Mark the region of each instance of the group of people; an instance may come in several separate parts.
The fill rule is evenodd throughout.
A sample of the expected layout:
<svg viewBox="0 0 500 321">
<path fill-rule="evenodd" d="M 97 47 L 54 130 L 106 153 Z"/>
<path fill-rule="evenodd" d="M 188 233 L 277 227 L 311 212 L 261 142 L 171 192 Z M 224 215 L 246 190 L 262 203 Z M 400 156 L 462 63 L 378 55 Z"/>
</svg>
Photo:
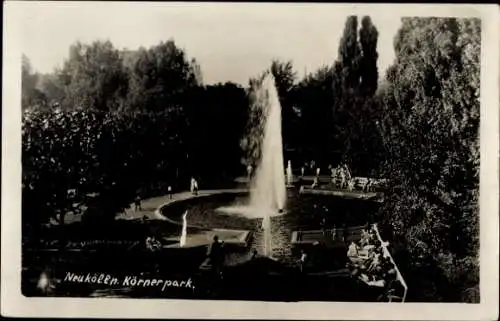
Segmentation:
<svg viewBox="0 0 500 321">
<path fill-rule="evenodd" d="M 147 237 L 145 242 L 146 244 L 146 248 L 151 251 L 155 252 L 156 251 L 161 250 L 162 246 L 162 243 L 157 239 L 153 236 L 148 236 L 150 237 Z"/>
<path fill-rule="evenodd" d="M 335 186 L 338 182 L 340 188 L 345 188 L 354 189 L 354 180 L 352 179 L 350 171 L 346 164 L 342 164 L 334 168 L 332 167 L 330 168 L 331 172 L 331 176 L 332 182 Z"/>
<path fill-rule="evenodd" d="M 331 165 L 327 166 L 330 172 L 331 180 L 333 185 L 337 185 L 337 181 L 340 188 L 347 188 L 354 189 L 354 181 L 351 177 L 351 175 L 347 165 L 343 164 L 335 168 Z M 319 176 L 321 171 L 320 167 L 317 166 L 315 175 L 313 179 L 313 183 L 311 185 L 312 189 L 319 187 Z M 301 167 L 301 173 L 303 177 L 305 172 L 305 167 Z M 312 162 L 310 163 L 314 165 L 316 163 Z"/>
<path fill-rule="evenodd" d="M 301 168 L 301 176 L 304 177 L 306 173 L 306 169 L 309 173 L 315 174 L 316 177 L 320 175 L 320 172 L 321 170 L 319 166 L 316 166 L 316 162 L 313 160 L 309 161 L 311 162 L 305 162 L 303 166 Z"/>
<path fill-rule="evenodd" d="M 358 277 L 366 283 L 371 285 L 392 289 L 393 282 L 397 280 L 397 273 L 395 265 L 393 264 L 388 255 L 383 252 L 383 247 L 388 244 L 383 244 L 378 240 L 372 226 L 368 229 L 363 229 L 360 241 L 358 242 L 354 241 L 349 245 L 347 255 L 350 261 L 353 276 Z"/>
</svg>

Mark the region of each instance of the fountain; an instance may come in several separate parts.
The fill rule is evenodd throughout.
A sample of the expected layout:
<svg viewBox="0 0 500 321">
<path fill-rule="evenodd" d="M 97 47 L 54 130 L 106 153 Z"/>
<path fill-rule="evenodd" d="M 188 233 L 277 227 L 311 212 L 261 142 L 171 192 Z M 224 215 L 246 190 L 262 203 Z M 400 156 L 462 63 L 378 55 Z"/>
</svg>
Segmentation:
<svg viewBox="0 0 500 321">
<path fill-rule="evenodd" d="M 291 162 L 289 159 L 287 166 L 286 174 L 287 176 L 287 185 L 290 186 L 292 185 L 293 181 L 293 176 Z"/>
<path fill-rule="evenodd" d="M 180 247 L 184 247 L 186 245 L 187 233 L 187 217 L 188 211 L 186 211 L 183 216 L 182 218 L 183 220 L 182 230 L 179 245 Z"/>
<path fill-rule="evenodd" d="M 263 244 L 263 256 L 271 256 L 271 224 L 270 217 L 283 214 L 287 196 L 286 192 L 282 137 L 281 126 L 281 107 L 277 91 L 275 85 L 274 78 L 271 73 L 267 73 L 262 80 L 262 82 L 255 92 L 256 102 L 261 109 L 262 113 L 263 131 L 260 138 L 261 154 L 260 159 L 255 169 L 255 174 L 251 183 L 250 198 L 248 206 L 237 206 L 220 208 L 219 210 L 227 213 L 240 214 L 252 218 L 262 218 Z"/>
<path fill-rule="evenodd" d="M 274 212 L 278 211 L 284 208 L 286 200 L 286 193 L 284 171 L 283 151 L 281 127 L 281 107 L 275 85 L 273 76 L 269 72 L 263 80 L 262 84 L 257 93 L 257 99 L 261 104 L 263 111 L 267 113 L 264 120 L 265 124 L 262 138 L 262 149 L 260 162 L 257 166 L 250 197 L 250 206 L 253 208 L 258 208 L 267 212 L 270 210 Z"/>
</svg>

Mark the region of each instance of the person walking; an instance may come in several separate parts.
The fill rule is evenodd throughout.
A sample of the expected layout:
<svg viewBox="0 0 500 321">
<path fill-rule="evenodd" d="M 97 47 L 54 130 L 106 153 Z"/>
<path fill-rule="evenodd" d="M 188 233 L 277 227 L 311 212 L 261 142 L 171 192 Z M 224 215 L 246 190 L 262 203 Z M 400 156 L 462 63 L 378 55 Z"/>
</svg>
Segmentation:
<svg viewBox="0 0 500 321">
<path fill-rule="evenodd" d="M 172 187 L 170 185 L 167 187 L 167 191 L 169 199 L 172 199 L 173 198 L 172 191 Z"/>
</svg>

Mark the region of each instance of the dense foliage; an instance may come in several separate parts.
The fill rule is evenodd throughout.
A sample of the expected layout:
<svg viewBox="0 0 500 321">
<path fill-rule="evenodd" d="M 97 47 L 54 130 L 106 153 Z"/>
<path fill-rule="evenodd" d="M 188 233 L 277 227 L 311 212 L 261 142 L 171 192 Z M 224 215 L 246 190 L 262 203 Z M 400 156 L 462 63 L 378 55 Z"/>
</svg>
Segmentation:
<svg viewBox="0 0 500 321">
<path fill-rule="evenodd" d="M 411 300 L 478 301 L 478 265 L 479 229 L 478 216 L 480 20 L 474 19 L 417 18 L 404 19 L 395 40 L 396 59 L 384 78 L 380 79 L 377 64 L 378 32 L 369 17 L 357 18 L 347 17 L 336 60 L 299 79 L 291 61 L 272 61 L 268 71 L 273 74 L 282 107 L 285 160 L 292 159 L 295 168 L 303 161 L 314 160 L 323 167 L 343 161 L 350 165 L 354 175 L 379 175 L 392 180 L 380 218 L 394 231 L 394 245 L 403 245 L 398 259 L 409 282 Z M 63 224 L 66 213 L 85 210 L 87 219 L 110 220 L 132 202 L 137 193 L 146 196 L 162 192 L 168 184 L 177 189 L 188 189 L 190 176 L 197 176 L 201 188 L 222 186 L 245 172 L 245 166 L 258 158 L 254 142 L 245 138 L 259 130 L 259 113 L 252 96 L 263 74 L 251 80 L 246 88 L 234 83 L 202 85 L 201 67 L 171 40 L 146 49 L 127 51 L 115 49 L 110 42 L 76 43 L 69 49 L 69 57 L 61 69 L 45 75 L 33 72 L 27 57 L 23 57 L 22 74 L 23 142 L 23 224 L 34 231 L 53 218 Z"/>
<path fill-rule="evenodd" d="M 480 25 L 477 19 L 434 19 L 413 18 L 403 19 L 402 26 L 395 39 L 396 61 L 387 74 L 387 86 L 381 94 L 381 104 L 384 108 L 380 125 L 387 157 L 383 169 L 385 175 L 393 180 L 392 190 L 389 194 L 384 212 L 394 229 L 396 237 L 402 240 L 412 259 L 409 273 L 420 276 L 419 284 L 427 284 L 426 289 L 435 288 L 435 292 L 426 292 L 431 297 L 451 301 L 477 299 L 473 296 L 478 294 L 478 273 L 479 221 L 478 202 L 479 174 L 479 89 Z M 442 276 L 442 286 L 435 283 L 436 278 L 427 278 L 430 268 Z"/>
</svg>

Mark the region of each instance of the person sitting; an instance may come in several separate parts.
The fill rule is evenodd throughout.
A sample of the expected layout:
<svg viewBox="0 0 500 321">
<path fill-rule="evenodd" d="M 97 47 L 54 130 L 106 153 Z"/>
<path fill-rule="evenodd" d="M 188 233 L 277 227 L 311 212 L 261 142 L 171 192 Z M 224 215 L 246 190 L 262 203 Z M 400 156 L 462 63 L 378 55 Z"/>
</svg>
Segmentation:
<svg viewBox="0 0 500 321">
<path fill-rule="evenodd" d="M 332 230 L 332 240 L 335 241 L 337 237 L 337 230 L 335 226 L 335 224 Z"/>
<path fill-rule="evenodd" d="M 349 169 L 345 163 L 343 166 L 343 170 L 344 169 L 347 180 L 350 180 L 351 178 L 351 174 L 349 170 Z"/>
<path fill-rule="evenodd" d="M 377 250 L 373 252 L 373 256 L 369 265 L 368 270 L 370 272 L 376 271 L 380 271 L 381 257 L 381 252 L 378 250 Z"/>
<path fill-rule="evenodd" d="M 355 186 L 355 181 L 352 179 L 351 178 L 348 182 L 348 189 L 349 191 L 353 191 Z"/>
<path fill-rule="evenodd" d="M 364 187 L 365 192 L 369 192 L 371 191 L 372 179 L 370 178 L 368 178 L 366 183 Z"/>
<path fill-rule="evenodd" d="M 360 277 L 362 280 L 363 281 L 366 283 L 370 282 L 370 280 L 369 276 L 365 273 L 361 273 L 360 276 Z"/>
<path fill-rule="evenodd" d="M 344 173 L 341 169 L 339 176 L 340 176 L 340 188 L 343 189 L 346 185 L 346 178 Z"/>
<path fill-rule="evenodd" d="M 145 244 L 148 249 L 151 249 L 152 247 L 152 238 L 149 236 L 148 236 L 145 241 Z"/>
<path fill-rule="evenodd" d="M 354 242 L 351 242 L 350 246 L 349 246 L 347 255 L 351 262 L 356 266 L 362 269 L 364 268 L 364 263 L 366 259 L 366 258 L 361 257 L 359 254 L 359 249 L 358 245 Z"/>
<path fill-rule="evenodd" d="M 375 248 L 373 245 L 366 245 L 362 247 L 362 248 L 358 250 L 359 256 L 365 259 L 370 259 L 370 261 L 373 257 Z"/>
<path fill-rule="evenodd" d="M 146 247 L 151 251 L 155 251 L 160 249 L 161 247 L 161 243 L 153 237 L 151 236 L 146 238 Z"/>
<path fill-rule="evenodd" d="M 361 233 L 360 245 L 363 246 L 368 245 L 369 243 L 369 235 L 367 231 L 365 230 L 367 229 L 363 229 Z"/>
<path fill-rule="evenodd" d="M 318 183 L 318 177 L 316 177 L 318 176 L 314 177 L 313 184 L 311 185 L 311 189 L 317 188 L 319 184 Z"/>
<path fill-rule="evenodd" d="M 347 255 L 351 258 L 354 257 L 358 257 L 359 253 L 357 244 L 353 241 L 349 246 Z"/>
<path fill-rule="evenodd" d="M 368 233 L 369 240 L 371 241 L 371 242 L 376 240 L 376 236 L 374 231 L 371 227 Z M 376 245 L 379 246 L 381 245 L 380 242 L 377 242 L 380 244 Z"/>
<path fill-rule="evenodd" d="M 334 187 L 336 183 L 336 170 L 335 168 L 331 168 L 331 181 L 333 185 Z"/>
</svg>

